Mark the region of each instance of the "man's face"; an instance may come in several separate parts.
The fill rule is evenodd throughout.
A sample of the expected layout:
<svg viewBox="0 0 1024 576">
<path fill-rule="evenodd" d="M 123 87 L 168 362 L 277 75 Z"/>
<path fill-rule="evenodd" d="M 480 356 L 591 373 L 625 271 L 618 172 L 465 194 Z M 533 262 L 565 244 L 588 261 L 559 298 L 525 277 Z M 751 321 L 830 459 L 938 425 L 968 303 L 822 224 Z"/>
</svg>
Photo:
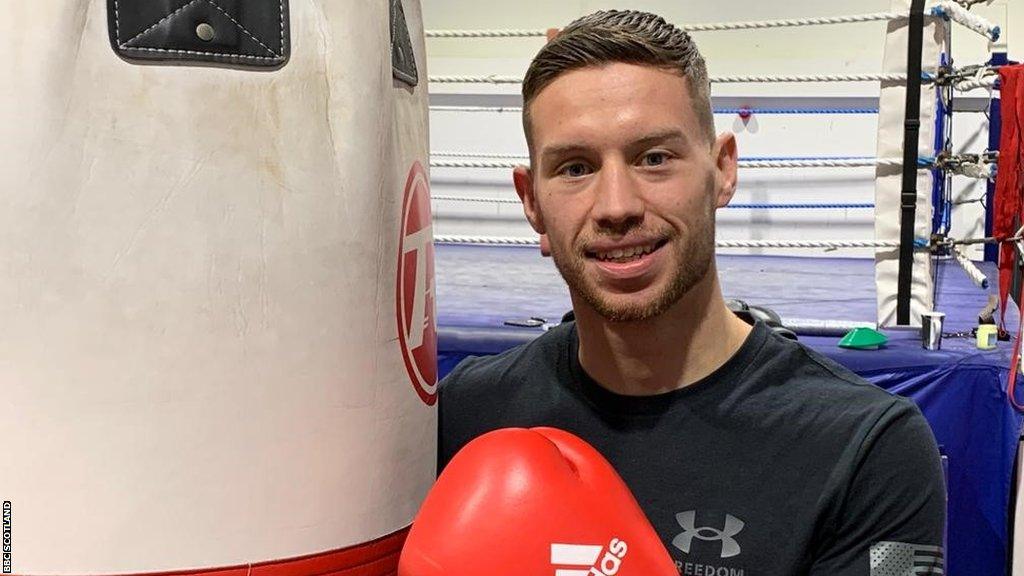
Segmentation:
<svg viewBox="0 0 1024 576">
<path fill-rule="evenodd" d="M 693 109 L 685 79 L 674 73 L 650 67 L 617 63 L 598 68 L 587 68 L 566 73 L 544 88 L 531 103 L 533 170 L 518 169 L 514 177 L 528 217 L 536 232 L 548 234 L 552 257 L 574 296 L 611 321 L 633 321 L 651 318 L 667 310 L 710 273 L 714 254 L 714 209 L 729 202 L 735 185 L 735 142 L 730 134 L 709 143 Z"/>
</svg>

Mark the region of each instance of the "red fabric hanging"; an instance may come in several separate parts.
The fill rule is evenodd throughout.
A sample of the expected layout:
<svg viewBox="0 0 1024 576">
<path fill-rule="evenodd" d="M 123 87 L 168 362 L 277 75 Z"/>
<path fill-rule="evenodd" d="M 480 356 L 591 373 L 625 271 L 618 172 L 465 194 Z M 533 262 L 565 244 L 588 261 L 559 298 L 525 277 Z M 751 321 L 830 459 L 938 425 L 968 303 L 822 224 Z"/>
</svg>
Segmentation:
<svg viewBox="0 0 1024 576">
<path fill-rule="evenodd" d="M 1024 64 L 1000 67 L 1001 127 L 1000 144 L 993 212 L 993 235 L 1000 240 L 1011 238 L 1024 223 L 1024 178 L 1021 173 L 1024 168 L 1024 152 L 1021 145 L 1022 127 L 1024 119 Z M 1005 328 L 1005 315 L 1016 255 L 1015 242 L 1002 242 L 999 251 L 1000 326 Z M 1017 401 L 1016 387 L 1024 327 L 1024 307 L 1022 307 L 1008 381 L 1007 391 L 1010 402 L 1018 410 L 1024 412 L 1024 406 Z"/>
<path fill-rule="evenodd" d="M 1000 150 L 993 211 L 993 235 L 1000 240 L 1013 237 L 1020 225 L 1024 223 L 1024 214 L 1022 210 L 1022 196 L 1024 192 L 1024 179 L 1021 172 L 1024 167 L 1024 151 L 1021 146 L 1021 129 L 1024 122 L 1024 65 L 1002 66 L 999 70 L 1001 82 L 1001 119 Z M 1001 305 L 1001 325 L 1004 318 L 1013 271 L 1015 248 L 1013 243 L 1001 243 L 999 253 L 999 285 Z"/>
</svg>

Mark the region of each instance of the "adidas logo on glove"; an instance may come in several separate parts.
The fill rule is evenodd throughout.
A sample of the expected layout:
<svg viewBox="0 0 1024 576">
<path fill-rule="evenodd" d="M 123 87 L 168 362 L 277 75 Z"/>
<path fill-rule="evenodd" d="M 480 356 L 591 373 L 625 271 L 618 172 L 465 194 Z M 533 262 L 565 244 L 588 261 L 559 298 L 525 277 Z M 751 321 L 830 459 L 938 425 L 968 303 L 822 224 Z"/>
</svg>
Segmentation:
<svg viewBox="0 0 1024 576">
<path fill-rule="evenodd" d="M 553 543 L 550 550 L 551 564 L 556 567 L 555 576 L 613 576 L 618 573 L 628 549 L 627 543 L 614 537 L 608 545 L 608 551 L 604 553 L 604 547 L 599 545 L 586 545 Z M 570 568 L 558 568 L 558 566 L 564 566 Z"/>
</svg>

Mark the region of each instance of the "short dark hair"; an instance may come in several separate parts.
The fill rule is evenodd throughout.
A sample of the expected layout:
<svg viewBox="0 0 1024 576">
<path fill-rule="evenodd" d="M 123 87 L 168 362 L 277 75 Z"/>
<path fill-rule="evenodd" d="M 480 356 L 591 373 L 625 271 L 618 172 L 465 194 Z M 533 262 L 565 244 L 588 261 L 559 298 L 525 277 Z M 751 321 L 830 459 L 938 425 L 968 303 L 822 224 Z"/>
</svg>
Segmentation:
<svg viewBox="0 0 1024 576">
<path fill-rule="evenodd" d="M 543 89 L 561 75 L 573 70 L 616 63 L 625 63 L 651 66 L 675 72 L 687 80 L 689 92 L 700 125 L 710 143 L 714 141 L 714 123 L 710 100 L 710 85 L 704 59 L 689 34 L 654 14 L 631 10 L 624 11 L 611 10 L 596 12 L 578 19 L 567 26 L 535 56 L 526 74 L 522 87 L 524 131 L 532 152 L 529 106 Z"/>
</svg>

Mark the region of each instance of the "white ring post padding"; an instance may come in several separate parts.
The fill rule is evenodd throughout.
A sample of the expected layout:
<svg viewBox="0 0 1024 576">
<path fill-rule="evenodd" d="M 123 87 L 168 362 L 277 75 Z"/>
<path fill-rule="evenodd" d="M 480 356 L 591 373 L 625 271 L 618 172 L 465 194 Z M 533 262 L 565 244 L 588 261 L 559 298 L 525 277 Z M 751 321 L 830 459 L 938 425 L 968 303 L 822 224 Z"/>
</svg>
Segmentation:
<svg viewBox="0 0 1024 576">
<path fill-rule="evenodd" d="M 779 248 L 822 249 L 831 250 L 845 248 L 898 248 L 898 242 L 866 241 L 810 241 L 788 240 L 717 240 L 715 245 L 719 248 Z M 435 243 L 522 246 L 530 246 L 539 245 L 539 238 L 525 237 L 507 237 L 456 235 L 439 235 L 434 238 Z"/>
<path fill-rule="evenodd" d="M 708 79 L 712 83 L 816 83 L 839 82 L 906 82 L 906 74 L 892 73 L 875 74 L 826 74 L 804 75 L 747 75 L 713 76 Z M 439 75 L 429 77 L 430 83 L 447 84 L 521 84 L 523 79 L 519 77 L 500 75 Z"/>
<path fill-rule="evenodd" d="M 884 158 L 903 157 L 904 124 L 906 106 L 906 82 L 888 81 L 882 83 L 879 106 L 876 156 Z M 900 242 L 900 198 L 902 187 L 902 171 L 880 166 L 876 171 L 875 238 L 882 242 Z M 881 248 L 875 251 L 875 268 L 878 324 L 884 327 L 895 325 L 899 263 L 899 249 Z M 933 309 L 933 284 L 929 254 L 924 251 L 915 251 L 911 291 L 911 324 L 920 326 L 920 313 Z M 908 43 L 908 18 L 891 22 L 887 29 L 882 69 L 887 74 L 905 75 L 907 71 Z M 925 18 L 923 35 L 922 70 L 934 77 L 945 42 L 947 21 L 941 18 Z M 917 202 L 913 237 L 928 239 L 931 235 L 931 203 L 932 173 L 927 170 L 918 170 L 917 175 Z M 920 99 L 919 155 L 932 154 L 934 143 L 936 98 L 933 90 L 922 89 Z M 892 0 L 892 11 L 909 14 L 911 0 Z"/>
<path fill-rule="evenodd" d="M 978 288 L 988 289 L 988 278 L 970 259 L 962 250 L 959 246 L 955 246 L 951 252 L 954 258 L 964 272 Z"/>
</svg>

